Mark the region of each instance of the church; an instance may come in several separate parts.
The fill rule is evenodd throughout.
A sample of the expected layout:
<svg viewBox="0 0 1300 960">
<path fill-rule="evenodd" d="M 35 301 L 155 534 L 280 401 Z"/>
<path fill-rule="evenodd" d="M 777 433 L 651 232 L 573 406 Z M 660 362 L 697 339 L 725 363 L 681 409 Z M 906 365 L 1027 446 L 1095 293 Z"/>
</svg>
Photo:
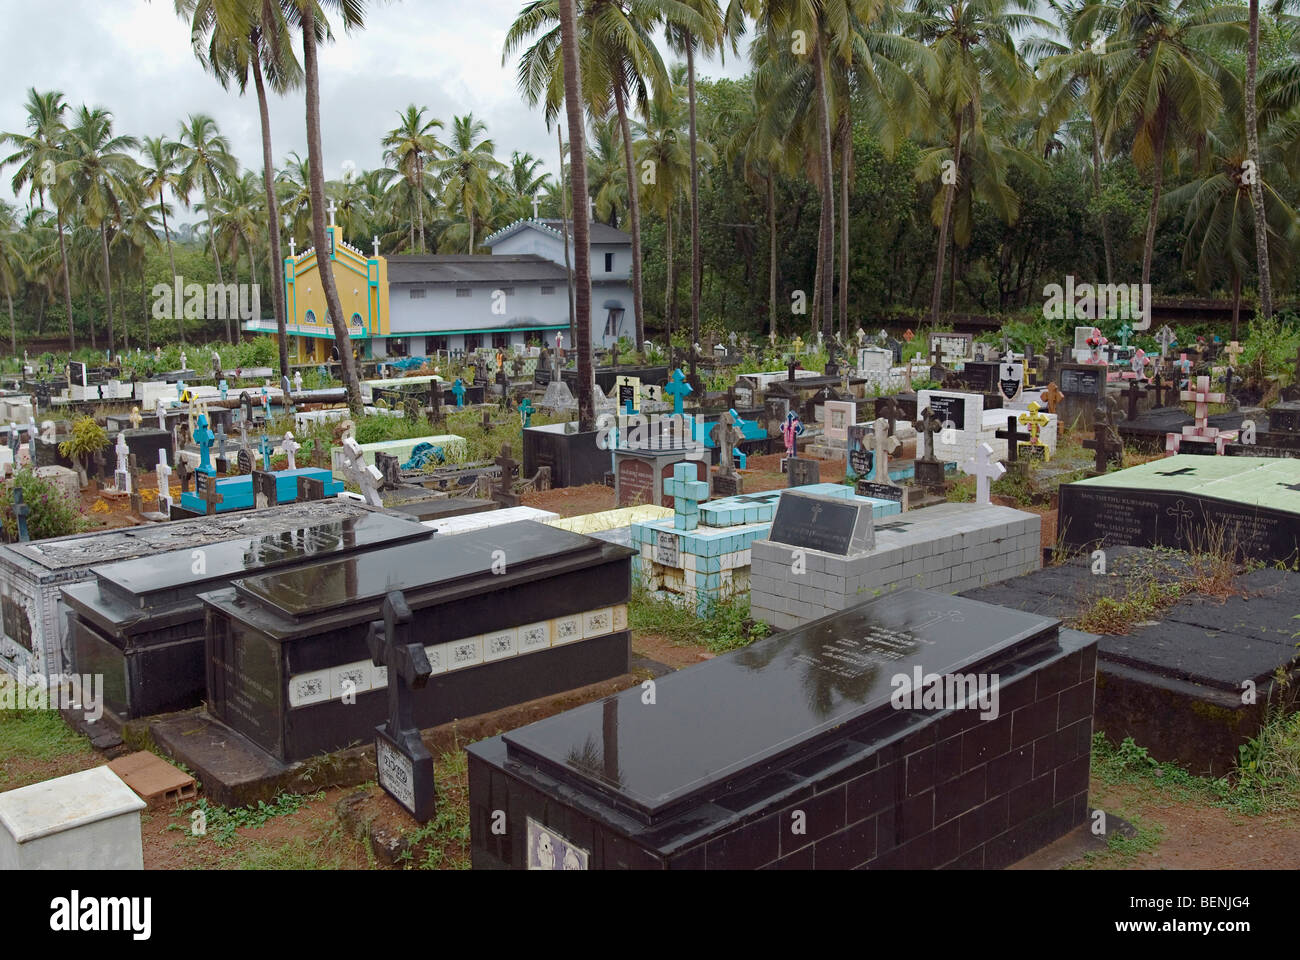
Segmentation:
<svg viewBox="0 0 1300 960">
<path fill-rule="evenodd" d="M 455 356 L 481 348 L 506 348 L 534 343 L 553 345 L 557 332 L 569 348 L 569 305 L 563 224 L 558 220 L 532 218 L 514 222 L 484 239 L 492 254 L 412 255 L 381 256 L 376 237 L 370 256 L 345 240 L 330 211 L 328 259 L 356 353 L 363 358 L 433 357 L 438 351 Z M 591 225 L 592 345 L 606 348 L 622 338 L 635 341 L 630 280 L 631 239 L 629 234 L 595 221 Z M 283 276 L 291 363 L 325 362 L 331 355 L 334 337 L 320 281 L 320 259 L 313 247 L 299 253 L 292 238 Z M 260 318 L 242 323 L 247 333 L 277 335 L 275 320 Z M 570 223 L 570 257 L 574 248 Z"/>
</svg>

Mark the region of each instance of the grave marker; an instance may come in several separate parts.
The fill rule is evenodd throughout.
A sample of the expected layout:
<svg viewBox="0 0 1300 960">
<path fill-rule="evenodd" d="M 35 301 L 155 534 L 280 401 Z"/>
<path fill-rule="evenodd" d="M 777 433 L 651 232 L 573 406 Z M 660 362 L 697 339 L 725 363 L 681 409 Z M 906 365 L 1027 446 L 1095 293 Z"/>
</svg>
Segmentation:
<svg viewBox="0 0 1300 960">
<path fill-rule="evenodd" d="M 787 489 L 780 497 L 768 539 L 774 542 L 842 556 L 856 556 L 870 551 L 875 545 L 872 508 L 869 503 Z"/>
</svg>

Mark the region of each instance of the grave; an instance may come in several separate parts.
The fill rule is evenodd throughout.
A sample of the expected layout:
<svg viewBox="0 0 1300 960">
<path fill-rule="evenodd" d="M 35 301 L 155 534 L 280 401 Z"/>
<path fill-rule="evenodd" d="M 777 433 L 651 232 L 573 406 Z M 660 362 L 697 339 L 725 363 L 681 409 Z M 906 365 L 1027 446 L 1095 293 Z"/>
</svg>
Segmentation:
<svg viewBox="0 0 1300 960">
<path fill-rule="evenodd" d="M 220 499 L 216 502 L 215 513 L 224 513 L 249 509 L 256 507 L 252 474 L 221 478 L 210 477 L 206 474 L 200 473 L 195 477 L 204 476 Z M 277 502 L 281 504 L 292 502 L 298 497 L 298 478 L 308 478 L 323 481 L 326 496 L 332 497 L 343 491 L 344 486 L 342 482 L 333 478 L 329 471 L 319 468 L 300 468 L 296 470 L 267 471 L 276 480 Z M 196 485 L 196 491 L 182 493 L 179 510 L 195 515 L 207 514 L 208 503 Z"/>
<path fill-rule="evenodd" d="M 346 504 L 330 517 L 270 535 L 243 537 L 207 544 L 197 550 L 185 549 L 93 567 L 94 580 L 63 587 L 62 598 L 68 609 L 68 643 L 76 673 L 103 674 L 106 715 L 113 722 L 198 706 L 205 693 L 204 638 L 204 609 L 198 594 L 227 586 L 232 579 L 382 549 L 388 546 L 432 537 L 431 530 L 412 520 L 390 516 L 359 504 Z"/>
<path fill-rule="evenodd" d="M 1060 528 L 1065 548 L 1090 550 L 1095 546 L 1126 545 L 1144 547 L 1164 547 L 1191 551 L 1228 550 L 1251 559 L 1290 564 L 1300 556 L 1300 464 L 1297 460 L 1247 457 L 1210 457 L 1182 454 L 1060 486 Z"/>
<path fill-rule="evenodd" d="M 489 500 L 467 497 L 451 497 L 444 494 L 430 493 L 431 499 L 424 499 L 394 504 L 386 504 L 387 512 L 403 514 L 421 522 L 484 512 L 497 509 L 497 505 Z"/>
<path fill-rule="evenodd" d="M 62 586 L 94 579 L 93 568 L 103 564 L 179 550 L 191 550 L 243 537 L 258 538 L 282 534 L 315 523 L 356 515 L 357 505 L 330 500 L 318 503 L 286 505 L 266 510 L 180 520 L 169 523 L 72 535 L 27 543 L 0 545 L 0 669 L 13 673 L 52 675 L 70 672 L 73 660 L 67 637 L 67 607 L 60 593 Z"/>
<path fill-rule="evenodd" d="M 143 870 L 143 854 L 140 813 L 147 805 L 107 766 L 101 766 L 0 793 L 0 871 L 35 870 Z"/>
<path fill-rule="evenodd" d="M 1040 516 L 1002 506 L 945 502 L 878 523 L 873 515 L 870 535 L 860 529 L 866 510 L 851 519 L 845 510 L 833 513 L 799 491 L 785 491 L 781 509 L 789 513 L 789 525 L 774 523 L 772 536 L 754 541 L 751 548 L 751 615 L 784 630 L 890 592 L 909 587 L 954 592 L 1020 575 L 1042 566 Z"/>
<path fill-rule="evenodd" d="M 665 480 L 671 479 L 676 464 L 687 461 L 695 465 L 698 480 L 708 480 L 708 459 L 701 456 L 701 449 L 692 439 L 697 426 L 697 417 L 685 415 L 667 415 L 659 418 L 619 416 L 609 434 L 612 441 L 616 502 L 620 506 L 630 506 L 643 503 L 671 507 L 671 496 L 665 497 L 663 486 Z"/>
<path fill-rule="evenodd" d="M 975 393 L 929 389 L 918 392 L 918 402 L 922 408 L 929 407 L 940 426 L 935 429 L 934 457 L 940 461 L 959 464 L 973 458 L 980 445 L 987 444 L 993 451 L 995 458 L 1002 460 L 1010 459 L 1006 430 L 1008 416 L 1019 416 L 1019 409 L 1003 407 L 997 399 L 998 406 L 989 407 L 990 397 Z M 1059 416 L 1043 413 L 1047 420 L 1039 429 L 1038 436 L 1048 458 L 1055 454 L 1058 438 Z"/>
<path fill-rule="evenodd" d="M 610 453 L 599 446 L 599 430 L 579 432 L 575 422 L 531 426 L 523 430 L 523 476 L 534 476 L 540 466 L 550 466 L 552 487 L 557 488 L 603 482 L 605 474 L 610 470 Z"/>
<path fill-rule="evenodd" d="M 468 448 L 465 439 L 455 434 L 445 434 L 423 437 L 363 444 L 358 444 L 367 465 L 376 465 L 376 454 L 380 452 L 395 456 L 404 463 L 411 459 L 412 453 L 419 444 L 428 444 L 443 451 L 444 461 L 462 461 L 467 456 Z M 342 461 L 344 451 L 342 445 L 330 447 L 331 469 L 335 479 L 346 479 Z"/>
<path fill-rule="evenodd" d="M 386 670 L 374 667 L 364 645 L 369 623 L 381 615 L 384 598 L 392 591 L 402 591 L 412 614 L 411 631 L 424 645 L 434 673 L 424 688 L 413 692 L 412 717 L 421 729 L 627 673 L 630 643 L 626 620 L 631 550 L 527 521 L 460 534 L 453 551 L 443 548 L 438 537 L 343 559 L 321 561 L 292 571 L 262 574 L 234 581 L 233 587 L 200 595 L 209 610 L 207 645 L 208 710 L 213 717 L 283 764 L 370 740 L 374 727 L 387 717 Z M 181 756 L 206 784 L 203 766 Z"/>
<path fill-rule="evenodd" d="M 439 517 L 422 522 L 424 526 L 440 534 L 451 535 L 484 529 L 525 520 L 545 522 L 559 517 L 557 513 L 527 506 L 516 506 L 489 510 L 472 513 L 461 513 L 450 516 Z M 496 508 L 492 501 L 483 501 Z"/>
<path fill-rule="evenodd" d="M 1096 408 L 1106 395 L 1107 372 L 1105 365 L 1077 364 L 1061 364 L 1056 371 L 1056 381 L 1062 396 L 1055 412 L 1068 427 L 1091 429 Z"/>
<path fill-rule="evenodd" d="M 900 868 L 1003 868 L 1086 821 L 1096 638 L 1062 629 L 1056 620 L 921 590 L 905 590 L 657 679 L 657 702 L 672 708 L 647 708 L 637 688 L 468 746 L 471 848 L 475 868 L 562 867 L 546 851 L 571 849 L 571 866 L 598 869 Z M 917 674 L 974 682 L 977 675 L 999 675 L 999 715 L 982 722 L 977 708 L 895 706 L 898 684 Z M 511 811 L 502 829 L 494 810 Z"/>
</svg>

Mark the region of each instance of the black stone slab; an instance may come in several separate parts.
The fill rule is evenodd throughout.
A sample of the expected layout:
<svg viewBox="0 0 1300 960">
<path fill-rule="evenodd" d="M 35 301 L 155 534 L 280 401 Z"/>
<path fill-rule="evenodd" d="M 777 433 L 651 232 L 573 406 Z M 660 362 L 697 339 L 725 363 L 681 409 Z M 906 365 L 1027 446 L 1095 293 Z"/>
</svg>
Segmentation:
<svg viewBox="0 0 1300 960">
<path fill-rule="evenodd" d="M 807 751 L 828 732 L 890 710 L 891 676 L 919 664 L 925 674 L 975 670 L 992 659 L 1022 652 L 1056 637 L 1057 621 L 925 591 L 905 590 L 755 643 L 749 647 L 661 679 L 656 700 L 670 709 L 644 710 L 639 689 L 576 709 L 503 735 L 509 752 L 603 796 L 647 823 L 670 813 L 683 802 L 746 771 L 761 769 L 794 750 Z"/>
<path fill-rule="evenodd" d="M 387 510 L 407 515 L 421 522 L 489 511 L 499 508 L 495 501 L 465 497 L 441 497 L 410 502 L 386 505 Z"/>
<path fill-rule="evenodd" d="M 948 395 L 941 393 L 931 393 L 929 403 L 934 418 L 944 425 L 951 423 L 956 430 L 966 430 L 966 398 Z"/>
<path fill-rule="evenodd" d="M 795 491 L 787 491 L 780 496 L 768 539 L 780 543 L 844 556 L 860 554 L 870 550 L 874 544 L 872 507 L 869 503 Z"/>
<path fill-rule="evenodd" d="M 1117 428 L 1124 443 L 1142 451 L 1162 451 L 1166 449 L 1166 435 L 1170 433 L 1181 433 L 1183 427 L 1193 425 L 1196 421 L 1182 406 L 1150 409 L 1134 420 L 1124 420 L 1117 423 Z M 1239 411 L 1208 416 L 1207 424 L 1223 431 L 1239 430 L 1245 415 Z M 1189 453 L 1191 444 L 1187 444 Z"/>
<path fill-rule="evenodd" d="M 159 463 L 159 451 L 166 451 L 168 464 L 173 466 L 172 437 L 170 432 L 154 428 L 127 429 L 124 433 L 129 454 L 135 455 L 140 469 L 145 472 L 154 471 Z"/>
<path fill-rule="evenodd" d="M 566 433 L 566 424 L 553 424 L 526 428 L 523 432 L 523 476 L 532 477 L 541 466 L 550 466 L 552 486 L 557 488 L 603 482 L 604 475 L 610 468 L 610 454 L 608 450 L 601 450 L 597 442 L 599 431 Z"/>
</svg>

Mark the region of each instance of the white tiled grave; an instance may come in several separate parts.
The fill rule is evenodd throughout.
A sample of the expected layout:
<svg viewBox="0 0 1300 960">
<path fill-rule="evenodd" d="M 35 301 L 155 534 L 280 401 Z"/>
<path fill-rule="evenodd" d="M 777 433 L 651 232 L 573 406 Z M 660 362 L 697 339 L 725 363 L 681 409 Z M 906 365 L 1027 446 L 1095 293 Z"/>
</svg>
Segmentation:
<svg viewBox="0 0 1300 960">
<path fill-rule="evenodd" d="M 960 464 L 973 459 L 980 443 L 988 443 L 993 450 L 995 459 L 1004 460 L 1007 456 L 1007 439 L 995 437 L 997 431 L 1007 429 L 1006 417 L 1013 412 L 1019 415 L 1023 410 L 1016 406 L 985 410 L 983 394 L 954 391 L 925 389 L 918 392 L 918 413 L 927 406 L 940 407 L 934 411 L 935 418 L 943 422 L 947 419 L 941 409 L 949 410 L 953 429 L 936 431 L 934 435 L 934 455 L 938 460 Z M 1043 410 L 1039 411 L 1050 421 L 1040 429 L 1039 439 L 1054 457 L 1056 448 L 1058 431 L 1058 417 Z M 1019 430 L 1029 433 L 1027 426 L 1016 424 Z M 918 452 L 923 441 L 918 437 Z"/>
<path fill-rule="evenodd" d="M 140 812 L 147 806 L 107 765 L 0 793 L 0 870 L 142 870 L 143 864 Z"/>
<path fill-rule="evenodd" d="M 518 506 L 425 521 L 423 525 L 432 529 L 441 534 L 457 534 L 521 520 L 531 520 L 542 522 L 559 518 L 559 514 L 527 506 Z"/>
<path fill-rule="evenodd" d="M 1038 515 L 1001 506 L 964 503 L 947 503 L 873 522 L 874 548 L 857 556 L 843 556 L 767 540 L 756 540 L 751 547 L 750 596 L 751 615 L 782 631 L 859 604 L 899 588 L 922 588 L 954 593 L 1028 573 L 1042 566 L 1041 519 Z M 803 553 L 803 565 L 794 563 L 795 552 Z"/>
</svg>

